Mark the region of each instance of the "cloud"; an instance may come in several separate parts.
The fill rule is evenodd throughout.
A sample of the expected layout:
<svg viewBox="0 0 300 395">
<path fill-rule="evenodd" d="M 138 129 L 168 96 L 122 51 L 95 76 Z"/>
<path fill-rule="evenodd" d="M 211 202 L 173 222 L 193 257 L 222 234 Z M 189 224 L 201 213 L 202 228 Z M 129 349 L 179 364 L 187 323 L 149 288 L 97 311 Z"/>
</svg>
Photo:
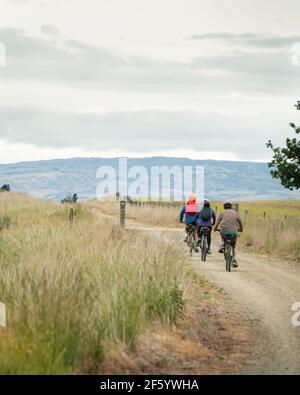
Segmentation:
<svg viewBox="0 0 300 395">
<path fill-rule="evenodd" d="M 1 71 L 0 78 L 29 81 L 37 81 L 53 83 L 76 85 L 82 88 L 100 88 L 106 90 L 125 91 L 190 93 L 197 92 L 212 92 L 216 94 L 235 91 L 290 94 L 296 94 L 299 90 L 299 69 L 294 67 L 291 62 L 290 53 L 247 52 L 239 51 L 211 56 L 204 52 L 188 62 L 179 62 L 163 60 L 154 60 L 143 57 L 125 55 L 109 48 L 92 46 L 77 40 L 65 40 L 60 37 L 57 29 L 51 25 L 44 25 L 41 29 L 46 37 L 33 37 L 23 31 L 12 29 L 0 29 L 0 39 L 7 47 L 7 67 Z"/>
<path fill-rule="evenodd" d="M 86 150 L 136 152 L 158 152 L 182 149 L 187 150 L 232 153 L 243 160 L 269 157 L 264 143 L 270 138 L 280 143 L 287 132 L 288 121 L 279 115 L 281 97 L 291 98 L 291 108 L 300 91 L 299 67 L 292 66 L 290 51 L 245 51 L 241 49 L 214 55 L 199 51 L 191 61 L 184 62 L 149 59 L 145 57 L 124 54 L 109 48 L 93 46 L 77 40 L 65 40 L 54 26 L 44 24 L 41 28 L 42 36 L 34 37 L 24 31 L 12 29 L 0 29 L 0 41 L 5 43 L 7 51 L 7 68 L 0 68 L 0 80 L 11 86 L 11 80 L 17 88 L 28 89 L 28 95 L 33 95 L 33 85 L 39 87 L 36 102 L 41 106 L 38 95 L 53 89 L 51 99 L 60 93 L 66 93 L 64 104 L 73 111 L 58 111 L 43 101 L 45 108 L 23 105 L 29 102 L 27 95 L 12 95 L 16 100 L 15 106 L 0 106 L 0 139 L 12 143 L 24 143 L 46 148 L 60 149 L 73 148 Z M 130 108 L 149 108 L 142 111 L 111 111 L 105 114 L 86 112 L 88 106 L 84 98 L 93 90 L 102 93 L 105 101 L 105 91 L 112 91 L 114 95 L 122 96 L 124 102 L 118 108 L 125 108 L 130 100 L 129 92 L 135 92 Z M 272 104 L 261 108 L 261 103 L 251 107 L 251 115 L 247 115 L 246 103 L 241 104 L 242 99 L 265 96 L 272 98 Z M 153 93 L 161 99 L 160 105 L 170 110 L 149 109 L 150 98 Z M 227 101 L 224 106 L 219 100 L 217 109 L 211 104 L 205 107 L 210 96 L 223 97 Z M 199 106 L 199 111 L 178 111 L 178 96 L 186 108 Z M 245 115 L 222 115 L 217 111 L 225 108 L 236 114 L 242 109 Z M 70 98 L 73 90 L 81 97 L 73 109 Z M 237 99 L 228 105 L 228 97 L 232 94 L 237 94 Z M 92 108 L 100 107 L 96 97 Z M 147 105 L 140 105 L 141 97 Z"/>
<path fill-rule="evenodd" d="M 289 47 L 295 43 L 295 42 L 300 41 L 300 35 L 290 36 L 282 36 L 269 34 L 249 33 L 236 34 L 225 32 L 221 33 L 215 33 L 197 34 L 187 37 L 186 40 L 219 40 L 226 41 L 232 44 L 242 46 L 248 46 L 256 48 L 267 49 L 283 49 Z"/>
<path fill-rule="evenodd" d="M 298 42 L 294 44 L 291 49 L 291 60 L 292 64 L 296 67 L 299 67 L 300 65 L 300 42 Z"/>
<path fill-rule="evenodd" d="M 54 1 L 52 0 L 6 0 L 6 1 L 9 5 L 20 6 L 30 5 L 39 6 L 44 6 L 52 3 Z"/>
<path fill-rule="evenodd" d="M 281 139 L 281 130 L 289 130 L 275 114 L 267 118 L 266 114 L 254 116 L 231 116 L 214 113 L 204 114 L 188 111 L 176 112 L 159 110 L 112 112 L 108 114 L 55 112 L 36 108 L 16 107 L 0 107 L 0 139 L 12 143 L 20 143 L 33 144 L 40 147 L 59 148 L 79 148 L 85 150 L 140 152 L 141 150 L 145 152 L 179 150 L 208 151 L 234 153 L 240 158 L 252 159 L 266 156 L 265 142 L 271 137 L 276 139 L 276 130 L 278 131 L 277 139 Z"/>
<path fill-rule="evenodd" d="M 60 34 L 60 33 L 56 26 L 52 25 L 41 25 L 40 27 L 41 33 L 45 35 L 46 36 L 55 37 L 53 38 L 58 38 Z"/>
<path fill-rule="evenodd" d="M 7 0 L 5 1 L 9 4 L 18 5 L 22 5 L 30 3 L 31 3 L 35 0 Z"/>
</svg>

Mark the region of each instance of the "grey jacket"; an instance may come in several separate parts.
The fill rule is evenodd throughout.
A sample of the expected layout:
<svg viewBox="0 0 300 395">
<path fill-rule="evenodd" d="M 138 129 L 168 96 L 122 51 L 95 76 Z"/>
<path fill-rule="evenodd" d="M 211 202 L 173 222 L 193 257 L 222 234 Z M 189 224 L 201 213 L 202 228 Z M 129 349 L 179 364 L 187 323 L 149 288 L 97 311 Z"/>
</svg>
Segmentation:
<svg viewBox="0 0 300 395">
<path fill-rule="evenodd" d="M 220 227 L 221 231 L 238 232 L 242 232 L 243 230 L 243 226 L 242 221 L 239 215 L 235 210 L 231 209 L 227 209 L 220 213 L 215 226 L 215 230 L 216 230 Z"/>
</svg>

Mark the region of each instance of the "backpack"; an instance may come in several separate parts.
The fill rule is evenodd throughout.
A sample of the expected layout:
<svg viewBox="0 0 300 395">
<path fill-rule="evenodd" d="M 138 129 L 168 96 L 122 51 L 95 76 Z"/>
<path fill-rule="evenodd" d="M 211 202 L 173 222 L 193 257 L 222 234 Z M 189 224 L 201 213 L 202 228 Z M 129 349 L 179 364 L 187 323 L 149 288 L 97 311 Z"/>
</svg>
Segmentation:
<svg viewBox="0 0 300 395">
<path fill-rule="evenodd" d="M 196 215 L 198 212 L 198 206 L 196 202 L 188 202 L 185 206 L 185 214 L 192 216 L 192 215 Z"/>
<path fill-rule="evenodd" d="M 210 220 L 211 220 L 212 216 L 212 212 L 211 208 L 203 207 L 200 214 L 200 217 L 202 221 L 206 222 Z"/>
</svg>

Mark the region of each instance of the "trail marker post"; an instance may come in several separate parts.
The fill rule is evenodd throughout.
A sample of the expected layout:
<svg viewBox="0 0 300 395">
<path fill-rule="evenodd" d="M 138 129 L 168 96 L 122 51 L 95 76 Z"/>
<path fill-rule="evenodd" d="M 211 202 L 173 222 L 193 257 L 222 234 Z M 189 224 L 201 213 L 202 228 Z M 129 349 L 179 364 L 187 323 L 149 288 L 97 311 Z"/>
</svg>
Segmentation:
<svg viewBox="0 0 300 395">
<path fill-rule="evenodd" d="M 120 226 L 124 228 L 125 228 L 125 224 L 126 210 L 126 202 L 127 201 L 123 200 L 121 201 L 120 202 Z"/>
</svg>

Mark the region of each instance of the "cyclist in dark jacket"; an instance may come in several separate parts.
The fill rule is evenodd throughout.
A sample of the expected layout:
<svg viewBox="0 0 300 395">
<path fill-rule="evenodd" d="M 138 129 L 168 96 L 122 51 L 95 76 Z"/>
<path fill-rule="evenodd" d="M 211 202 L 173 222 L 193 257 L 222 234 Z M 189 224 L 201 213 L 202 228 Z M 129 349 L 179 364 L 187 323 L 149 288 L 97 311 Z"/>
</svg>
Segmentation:
<svg viewBox="0 0 300 395">
<path fill-rule="evenodd" d="M 209 232 L 207 240 L 208 245 L 208 249 L 207 253 L 211 255 L 211 239 L 212 227 L 215 225 L 216 221 L 216 215 L 214 210 L 210 207 L 210 203 L 209 200 L 205 199 L 204 202 L 202 209 L 198 213 L 196 221 L 198 233 L 199 240 L 200 242 L 201 234 L 201 229 L 205 227 L 209 229 Z"/>
</svg>

